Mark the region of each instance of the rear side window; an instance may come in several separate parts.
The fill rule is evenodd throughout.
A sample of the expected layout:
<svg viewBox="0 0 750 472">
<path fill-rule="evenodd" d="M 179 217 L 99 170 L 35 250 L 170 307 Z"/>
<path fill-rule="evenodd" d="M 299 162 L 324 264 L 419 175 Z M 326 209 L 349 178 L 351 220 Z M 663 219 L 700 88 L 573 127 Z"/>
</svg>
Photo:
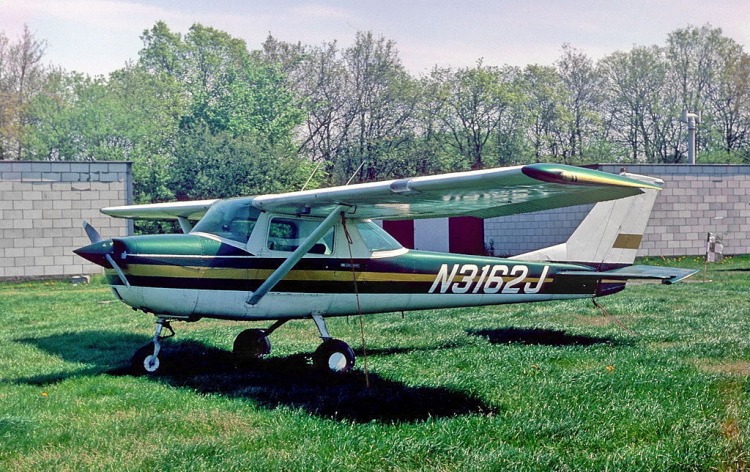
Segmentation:
<svg viewBox="0 0 750 472">
<path fill-rule="evenodd" d="M 292 252 L 298 248 L 304 241 L 319 225 L 321 221 L 280 218 L 273 218 L 270 223 L 269 232 L 267 243 L 267 248 L 271 250 Z M 309 253 L 318 254 L 329 255 L 333 253 L 334 230 L 332 227 L 310 250 Z"/>
</svg>

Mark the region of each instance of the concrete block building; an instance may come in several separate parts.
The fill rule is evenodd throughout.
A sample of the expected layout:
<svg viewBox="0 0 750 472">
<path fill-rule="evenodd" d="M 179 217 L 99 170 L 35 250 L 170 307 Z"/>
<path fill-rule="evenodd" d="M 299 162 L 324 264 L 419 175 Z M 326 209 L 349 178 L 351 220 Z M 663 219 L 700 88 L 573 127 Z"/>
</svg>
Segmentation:
<svg viewBox="0 0 750 472">
<path fill-rule="evenodd" d="M 590 167 L 610 173 L 619 173 L 623 170 L 631 173 L 659 177 L 666 182 L 658 196 L 639 250 L 639 256 L 684 256 L 705 254 L 707 232 L 721 234 L 724 246 L 724 254 L 750 254 L 750 165 L 627 165 L 601 164 Z M 457 218 L 415 221 L 411 227 L 406 224 L 385 224 L 385 228 L 393 233 L 405 246 L 424 250 L 447 251 L 474 254 L 486 253 L 498 256 L 516 255 L 565 242 L 592 208 L 592 204 L 483 220 L 483 226 L 479 230 L 465 219 L 458 224 L 452 224 Z M 475 240 L 480 244 L 473 244 L 468 240 Z"/>
<path fill-rule="evenodd" d="M 132 222 L 108 217 L 98 211 L 103 207 L 129 204 L 133 202 L 131 164 L 126 162 L 92 162 L 0 161 L 0 280 L 67 276 L 100 273 L 102 269 L 76 256 L 72 250 L 89 243 L 81 224 L 88 219 L 106 238 L 132 234 Z M 725 254 L 750 254 L 750 165 L 627 165 L 601 164 L 593 167 L 606 172 L 619 173 L 624 168 L 629 172 L 662 178 L 666 184 L 658 197 L 639 251 L 640 256 L 680 256 L 705 254 L 707 232 L 717 233 L 722 236 Z M 490 253 L 499 256 L 519 254 L 564 242 L 592 207 L 582 206 L 483 220 L 462 217 L 446 219 L 388 222 L 384 226 L 406 246 L 419 249 L 473 254 Z"/>
<path fill-rule="evenodd" d="M 128 221 L 106 217 L 98 211 L 102 207 L 126 204 L 132 202 L 131 164 L 126 162 L 90 162 L 0 161 L 0 279 L 60 277 L 84 274 L 101 273 L 100 269 L 74 254 L 72 250 L 89 243 L 81 224 L 86 219 L 105 237 L 119 236 L 128 234 Z"/>
<path fill-rule="evenodd" d="M 639 256 L 683 256 L 704 254 L 706 249 L 706 238 L 708 231 L 722 235 L 725 254 L 750 254 L 750 166 L 744 165 L 625 165 L 601 164 L 592 167 L 605 172 L 618 173 L 622 170 L 632 173 L 658 177 L 666 182 L 658 196 L 639 250 Z M 485 245 L 493 247 L 495 255 L 518 254 L 565 242 L 592 206 L 580 206 L 563 209 L 485 220 Z"/>
</svg>

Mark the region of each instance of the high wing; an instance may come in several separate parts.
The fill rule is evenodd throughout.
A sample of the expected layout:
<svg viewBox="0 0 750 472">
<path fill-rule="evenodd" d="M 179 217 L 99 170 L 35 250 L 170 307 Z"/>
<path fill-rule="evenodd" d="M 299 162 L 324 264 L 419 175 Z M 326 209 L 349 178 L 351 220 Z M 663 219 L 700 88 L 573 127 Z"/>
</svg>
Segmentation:
<svg viewBox="0 0 750 472">
<path fill-rule="evenodd" d="M 350 207 L 349 213 L 357 217 L 388 220 L 430 218 L 450 216 L 473 216 L 485 218 L 537 211 L 617 199 L 642 193 L 641 188 L 661 189 L 662 187 L 625 177 L 593 170 L 557 164 L 536 164 L 530 165 L 428 176 L 255 197 L 252 204 L 260 209 L 285 214 L 306 214 L 326 217 L 338 204 Z"/>
<path fill-rule="evenodd" d="M 640 194 L 644 188 L 662 189 L 660 186 L 605 172 L 559 164 L 535 164 L 529 165 L 418 177 L 253 197 L 245 197 L 258 209 L 282 214 L 326 217 L 340 205 L 344 206 L 351 217 L 389 220 L 430 218 L 452 216 L 473 216 L 485 218 L 544 210 L 617 199 Z M 102 212 L 113 217 L 156 219 L 199 219 L 215 200 L 198 201 L 136 205 L 105 208 Z"/>
<path fill-rule="evenodd" d="M 115 217 L 160 220 L 172 220 L 183 218 L 190 220 L 199 220 L 216 200 L 208 200 L 160 203 L 139 205 L 131 205 L 103 208 L 102 213 Z"/>
</svg>

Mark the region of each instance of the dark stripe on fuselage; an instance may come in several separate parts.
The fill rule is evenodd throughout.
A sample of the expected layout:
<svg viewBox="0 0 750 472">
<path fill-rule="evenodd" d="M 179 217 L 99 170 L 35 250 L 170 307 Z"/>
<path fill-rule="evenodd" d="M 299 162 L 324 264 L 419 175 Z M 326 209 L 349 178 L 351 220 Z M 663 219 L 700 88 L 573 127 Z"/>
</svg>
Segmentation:
<svg viewBox="0 0 750 472">
<path fill-rule="evenodd" d="M 356 292 L 371 294 L 400 294 L 459 293 L 479 295 L 503 292 L 487 288 L 488 276 L 475 275 L 469 291 L 459 292 L 458 288 L 465 285 L 466 273 L 452 268 L 508 266 L 509 270 L 502 278 L 506 285 L 513 280 L 510 269 L 520 266 L 528 267 L 528 277 L 516 287 L 522 290 L 526 283 L 536 284 L 545 267 L 549 267 L 539 294 L 564 294 L 583 295 L 596 293 L 598 279 L 592 278 L 554 276 L 558 270 L 570 270 L 570 265 L 541 264 L 492 258 L 413 252 L 407 255 L 378 259 L 363 259 L 305 258 L 274 288 L 274 292 L 315 293 L 355 293 L 353 278 L 357 277 Z M 147 287 L 214 290 L 255 291 L 270 274 L 281 264 L 282 260 L 277 258 L 245 257 L 206 257 L 194 256 L 138 255 L 128 254 L 122 265 L 130 285 Z M 441 266 L 447 266 L 454 277 L 446 284 L 436 282 Z M 114 273 L 108 273 L 108 281 L 115 286 L 122 283 Z M 449 288 L 442 292 L 444 286 Z"/>
</svg>

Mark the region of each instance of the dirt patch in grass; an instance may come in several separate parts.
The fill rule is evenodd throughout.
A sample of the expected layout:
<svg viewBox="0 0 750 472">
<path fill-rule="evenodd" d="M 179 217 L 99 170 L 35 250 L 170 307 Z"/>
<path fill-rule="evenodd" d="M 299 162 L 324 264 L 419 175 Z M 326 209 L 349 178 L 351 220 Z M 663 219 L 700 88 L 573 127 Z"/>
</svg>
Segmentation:
<svg viewBox="0 0 750 472">
<path fill-rule="evenodd" d="M 608 326 L 614 323 L 614 321 L 612 318 L 602 315 L 579 315 L 574 315 L 573 320 L 574 322 L 581 325 L 600 327 Z"/>
<path fill-rule="evenodd" d="M 719 361 L 704 359 L 698 359 L 694 361 L 697 368 L 703 372 L 725 374 L 746 377 L 750 376 L 750 361 L 741 360 L 733 361 Z"/>
<path fill-rule="evenodd" d="M 741 426 L 741 420 L 744 407 L 743 397 L 744 397 L 745 384 L 744 380 L 735 379 L 719 383 L 720 398 L 724 404 L 726 417 L 720 426 L 721 433 L 729 445 L 727 452 L 720 470 L 747 470 L 744 435 Z"/>
<path fill-rule="evenodd" d="M 654 350 L 660 351 L 667 350 L 680 347 L 683 347 L 686 343 L 680 342 L 661 341 L 663 342 L 656 342 L 648 343 L 647 345 L 649 349 Z"/>
</svg>

